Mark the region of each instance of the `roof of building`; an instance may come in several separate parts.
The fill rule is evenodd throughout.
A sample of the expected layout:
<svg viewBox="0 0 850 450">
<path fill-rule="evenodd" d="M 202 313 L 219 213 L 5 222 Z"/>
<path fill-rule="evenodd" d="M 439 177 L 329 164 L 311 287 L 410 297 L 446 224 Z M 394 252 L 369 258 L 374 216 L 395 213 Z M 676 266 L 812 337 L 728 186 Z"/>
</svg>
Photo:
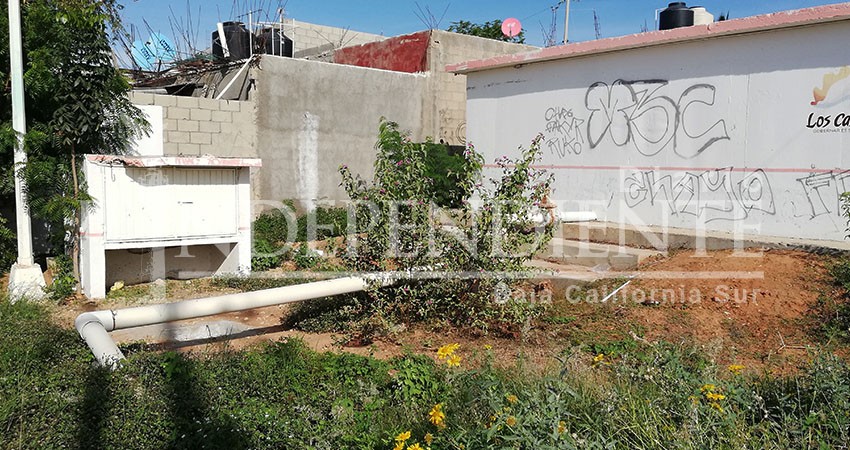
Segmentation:
<svg viewBox="0 0 850 450">
<path fill-rule="evenodd" d="M 448 65 L 446 71 L 463 74 L 506 67 L 626 50 L 707 39 L 805 26 L 817 24 L 850 20 L 850 2 L 788 11 L 744 18 L 661 31 L 654 31 L 546 48 L 526 53 L 506 55 Z"/>
</svg>

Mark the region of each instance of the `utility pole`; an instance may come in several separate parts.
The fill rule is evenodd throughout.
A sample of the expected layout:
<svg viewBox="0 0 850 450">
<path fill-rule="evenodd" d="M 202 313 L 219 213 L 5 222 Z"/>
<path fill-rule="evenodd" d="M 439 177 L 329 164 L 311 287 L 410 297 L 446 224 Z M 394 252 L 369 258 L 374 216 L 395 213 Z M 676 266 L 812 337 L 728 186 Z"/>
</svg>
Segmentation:
<svg viewBox="0 0 850 450">
<path fill-rule="evenodd" d="M 564 40 L 563 42 L 565 46 L 568 42 L 568 29 L 569 25 L 570 7 L 571 0 L 565 0 L 565 13 L 564 36 Z"/>
<path fill-rule="evenodd" d="M 45 284 L 41 268 L 35 263 L 33 258 L 31 222 L 23 187 L 23 181 L 17 172 L 25 166 L 27 159 L 23 146 L 23 139 L 26 132 L 26 125 L 24 105 L 23 63 L 21 29 L 20 0 L 8 0 L 9 28 L 10 70 L 11 77 L 13 128 L 16 135 L 13 172 L 15 185 L 17 240 L 18 253 L 17 262 L 11 269 L 8 289 L 12 302 L 23 298 L 40 299 L 44 297 L 43 288 Z"/>
</svg>

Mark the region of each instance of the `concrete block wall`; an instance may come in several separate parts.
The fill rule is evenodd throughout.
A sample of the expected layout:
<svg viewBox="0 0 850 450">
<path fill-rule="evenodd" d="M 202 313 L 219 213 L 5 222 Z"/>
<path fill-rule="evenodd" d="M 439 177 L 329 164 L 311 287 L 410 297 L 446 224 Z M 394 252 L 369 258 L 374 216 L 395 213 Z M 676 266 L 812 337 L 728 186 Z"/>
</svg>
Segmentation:
<svg viewBox="0 0 850 450">
<path fill-rule="evenodd" d="M 256 157 L 256 131 L 254 101 L 234 101 L 152 94 L 135 91 L 130 94 L 131 101 L 137 105 L 155 105 L 163 108 L 163 128 L 164 154 L 195 156 L 210 154 L 221 157 Z"/>
<path fill-rule="evenodd" d="M 256 80 L 257 125 L 258 129 L 257 148 L 264 165 L 258 172 L 258 197 L 268 200 L 298 199 L 302 207 L 309 207 L 317 200 L 346 200 L 347 196 L 340 186 L 339 165 L 346 164 L 354 172 L 371 179 L 375 159 L 379 120 L 383 116 L 399 123 L 402 129 L 411 130 L 416 140 L 424 138 L 421 119 L 428 75 L 411 74 L 288 58 L 265 56 L 253 75 Z"/>
<path fill-rule="evenodd" d="M 466 145 L 466 107 L 467 93 L 466 76 L 449 73 L 445 70 L 446 65 L 507 54 L 524 53 L 538 48 L 531 46 L 511 43 L 437 30 L 432 30 L 431 35 L 431 42 L 428 55 L 428 64 L 431 75 L 430 88 L 434 99 L 428 107 L 430 135 L 438 141 L 442 139 L 447 143 L 453 145 Z"/>
<path fill-rule="evenodd" d="M 382 40 L 386 38 L 378 35 L 341 28 L 308 23 L 290 19 L 284 19 L 284 34 L 293 40 L 294 52 L 298 57 L 306 57 L 336 48 L 363 44 Z M 315 48 L 315 52 L 308 52 Z"/>
</svg>

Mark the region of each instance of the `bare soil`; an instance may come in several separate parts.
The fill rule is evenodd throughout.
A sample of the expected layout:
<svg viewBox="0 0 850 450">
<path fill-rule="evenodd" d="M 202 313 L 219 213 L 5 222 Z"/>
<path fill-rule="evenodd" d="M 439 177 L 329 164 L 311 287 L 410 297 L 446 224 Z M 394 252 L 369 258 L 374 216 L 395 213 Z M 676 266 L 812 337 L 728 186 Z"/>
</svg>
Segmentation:
<svg viewBox="0 0 850 450">
<path fill-rule="evenodd" d="M 557 358 L 588 345 L 630 340 L 649 347 L 659 340 L 700 346 L 720 364 L 744 364 L 750 370 L 766 370 L 776 373 L 792 372 L 807 359 L 807 351 L 821 344 L 809 331 L 811 309 L 821 294 L 829 294 L 824 257 L 801 252 L 773 250 L 743 257 L 730 251 L 716 251 L 700 256 L 688 251 L 649 261 L 634 274 L 621 273 L 587 287 L 601 291 L 596 299 L 601 299 L 623 284 L 627 276 L 636 275 L 629 284 L 606 302 L 569 301 L 564 292 L 554 292 L 554 303 L 547 315 L 518 337 L 502 337 L 449 328 L 441 325 L 416 326 L 364 346 L 356 346 L 342 336 L 328 333 L 308 333 L 287 329 L 282 325 L 288 307 L 272 307 L 188 321 L 188 325 L 223 320 L 245 324 L 251 329 L 231 339 L 176 343 L 161 343 L 161 347 L 190 352 L 216 351 L 221 348 L 241 349 L 271 340 L 300 338 L 316 351 L 341 351 L 387 359 L 409 351 L 433 356 L 437 347 L 450 342 L 460 343 L 462 356 L 468 361 L 477 361 L 485 354 L 492 354 L 498 363 L 508 366 L 521 359 L 529 366 L 541 369 L 558 365 Z M 71 327 L 75 316 L 83 311 L 163 302 L 162 297 L 146 296 L 153 285 L 130 287 L 98 305 L 78 298 L 59 307 L 55 318 L 63 327 Z M 181 281 L 168 280 L 165 287 L 167 302 L 236 292 L 214 286 L 209 280 Z"/>
</svg>

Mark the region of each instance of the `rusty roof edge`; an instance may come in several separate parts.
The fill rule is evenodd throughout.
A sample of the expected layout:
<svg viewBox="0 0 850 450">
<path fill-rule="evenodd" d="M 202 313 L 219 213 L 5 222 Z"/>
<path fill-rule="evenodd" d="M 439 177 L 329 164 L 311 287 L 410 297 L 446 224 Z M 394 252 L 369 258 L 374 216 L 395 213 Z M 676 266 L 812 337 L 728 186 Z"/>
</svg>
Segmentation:
<svg viewBox="0 0 850 450">
<path fill-rule="evenodd" d="M 464 74 L 482 71 L 550 61 L 669 44 L 682 43 L 713 38 L 792 28 L 846 20 L 850 20 L 850 2 L 774 13 L 726 21 L 662 31 L 654 31 L 546 48 L 530 52 L 510 55 L 504 55 L 478 60 L 474 60 L 446 66 L 446 71 L 458 74 Z"/>
</svg>

